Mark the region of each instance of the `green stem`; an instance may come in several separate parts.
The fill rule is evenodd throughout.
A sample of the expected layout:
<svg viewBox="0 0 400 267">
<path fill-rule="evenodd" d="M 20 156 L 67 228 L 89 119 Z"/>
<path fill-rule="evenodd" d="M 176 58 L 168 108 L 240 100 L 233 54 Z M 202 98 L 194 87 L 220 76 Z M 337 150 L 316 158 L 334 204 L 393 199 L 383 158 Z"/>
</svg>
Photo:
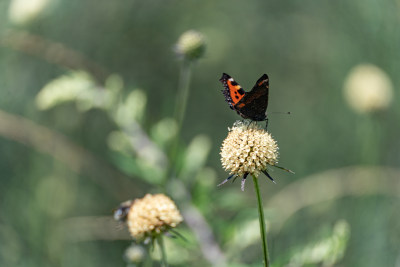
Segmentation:
<svg viewBox="0 0 400 267">
<path fill-rule="evenodd" d="M 178 126 L 178 135 L 180 131 L 182 126 L 182 125 L 186 109 L 188 97 L 189 95 L 189 89 L 191 74 L 191 61 L 189 60 L 185 60 L 182 62 L 182 66 L 181 68 L 179 85 L 178 89 L 177 98 L 175 105 L 175 109 L 174 118 L 176 119 Z"/>
<path fill-rule="evenodd" d="M 167 181 L 172 175 L 173 171 L 178 172 L 179 170 L 177 159 L 179 143 L 179 141 L 181 134 L 181 130 L 186 110 L 189 93 L 189 88 L 191 76 L 191 60 L 183 60 L 180 73 L 177 96 L 175 104 L 174 117 L 177 123 L 177 132 L 174 138 L 171 143 L 171 148 L 169 156 L 170 162 L 166 175 L 164 182 L 164 186 Z"/>
<path fill-rule="evenodd" d="M 152 267 L 153 265 L 153 263 L 152 258 L 150 254 L 151 247 L 152 246 L 148 245 L 146 247 L 146 256 L 144 260 L 143 267 Z"/>
<path fill-rule="evenodd" d="M 267 267 L 269 266 L 269 258 L 267 242 L 266 233 L 266 228 L 264 214 L 262 200 L 259 188 L 257 176 L 252 175 L 255 189 L 257 197 L 258 205 L 259 222 L 260 226 L 260 231 L 262 242 L 264 258 L 264 266 Z"/>
<path fill-rule="evenodd" d="M 160 233 L 160 235 L 158 235 L 157 240 L 161 253 L 161 266 L 164 267 L 168 267 L 167 260 L 167 258 L 164 243 L 163 237 Z"/>
<path fill-rule="evenodd" d="M 378 147 L 376 141 L 375 135 L 374 134 L 375 130 L 374 128 L 373 121 L 370 116 L 370 114 L 365 114 L 358 122 L 359 127 L 358 128 L 358 134 L 360 142 L 360 150 L 359 148 L 360 153 L 359 158 L 363 164 L 374 165 L 377 163 L 377 151 Z"/>
</svg>

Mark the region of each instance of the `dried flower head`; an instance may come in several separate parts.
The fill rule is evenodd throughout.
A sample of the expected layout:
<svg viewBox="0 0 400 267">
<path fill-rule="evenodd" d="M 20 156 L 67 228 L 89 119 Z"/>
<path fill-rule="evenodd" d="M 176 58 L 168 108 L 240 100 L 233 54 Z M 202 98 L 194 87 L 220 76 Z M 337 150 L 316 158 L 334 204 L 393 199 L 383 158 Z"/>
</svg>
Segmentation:
<svg viewBox="0 0 400 267">
<path fill-rule="evenodd" d="M 224 168 L 232 174 L 235 174 L 242 177 L 246 172 L 258 176 L 261 170 L 266 170 L 267 165 L 274 165 L 277 163 L 278 153 L 278 147 L 276 142 L 268 132 L 261 127 L 254 123 L 247 125 L 238 120 L 230 130 L 227 137 L 223 142 L 221 149 L 221 161 Z"/>
<path fill-rule="evenodd" d="M 260 126 L 255 123 L 244 123 L 241 121 L 237 121 L 229 131 L 227 138 L 223 142 L 220 153 L 222 165 L 225 169 L 225 170 L 230 172 L 231 176 L 222 183 L 222 184 L 231 178 L 236 176 L 243 177 L 242 190 L 244 186 L 244 180 L 249 173 L 257 177 L 262 172 L 266 175 L 273 181 L 273 180 L 267 172 L 268 165 L 275 166 L 278 161 L 278 147 L 276 142 L 268 132 Z"/>
<path fill-rule="evenodd" d="M 345 97 L 350 106 L 356 111 L 360 113 L 366 113 L 386 109 L 389 105 L 392 99 L 393 91 L 393 86 L 391 80 L 385 72 L 379 68 L 371 64 L 362 64 L 353 68 L 350 72 L 344 84 L 344 91 Z"/>
<path fill-rule="evenodd" d="M 175 46 L 175 51 L 178 55 L 182 57 L 190 60 L 194 60 L 200 58 L 204 54 L 206 46 L 204 37 L 201 33 L 194 30 L 189 30 L 182 34 L 179 39 Z"/>
<path fill-rule="evenodd" d="M 177 226 L 183 219 L 174 202 L 168 197 L 163 194 L 154 194 L 156 195 L 147 194 L 141 199 L 136 199 L 131 206 L 127 218 L 127 224 L 132 237 L 138 240 L 142 240 L 147 237 L 152 237 L 152 238 Z"/>
</svg>

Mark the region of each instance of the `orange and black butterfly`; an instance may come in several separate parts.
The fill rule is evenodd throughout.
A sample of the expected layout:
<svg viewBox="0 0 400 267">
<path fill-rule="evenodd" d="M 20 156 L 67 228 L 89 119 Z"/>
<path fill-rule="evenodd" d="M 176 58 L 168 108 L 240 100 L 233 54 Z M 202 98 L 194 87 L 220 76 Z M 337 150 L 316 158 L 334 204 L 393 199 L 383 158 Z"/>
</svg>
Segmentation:
<svg viewBox="0 0 400 267">
<path fill-rule="evenodd" d="M 232 77 L 225 73 L 224 72 L 220 80 L 223 84 L 224 88 L 222 91 L 231 109 L 235 110 L 239 115 L 246 119 L 249 119 L 255 121 L 267 121 L 266 110 L 268 105 L 269 83 L 269 79 L 267 74 L 263 74 L 257 81 L 251 90 L 252 91 L 246 92 Z"/>
</svg>

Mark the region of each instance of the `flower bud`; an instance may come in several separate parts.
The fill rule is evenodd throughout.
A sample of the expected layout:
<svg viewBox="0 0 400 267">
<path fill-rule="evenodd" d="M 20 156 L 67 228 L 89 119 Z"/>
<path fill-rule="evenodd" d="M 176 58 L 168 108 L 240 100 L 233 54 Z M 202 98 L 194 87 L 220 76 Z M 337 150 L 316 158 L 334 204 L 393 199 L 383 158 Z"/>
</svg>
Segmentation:
<svg viewBox="0 0 400 267">
<path fill-rule="evenodd" d="M 175 46 L 175 52 L 180 56 L 186 59 L 193 60 L 200 59 L 198 58 L 202 57 L 205 52 L 205 50 L 206 46 L 204 37 L 201 33 L 194 30 L 189 30 L 181 35 L 178 41 Z"/>
<path fill-rule="evenodd" d="M 356 111 L 360 113 L 367 113 L 386 109 L 392 100 L 393 90 L 393 86 L 391 80 L 385 72 L 376 66 L 369 64 L 362 64 L 353 68 L 350 72 L 344 84 L 344 95 L 349 105 Z"/>
</svg>

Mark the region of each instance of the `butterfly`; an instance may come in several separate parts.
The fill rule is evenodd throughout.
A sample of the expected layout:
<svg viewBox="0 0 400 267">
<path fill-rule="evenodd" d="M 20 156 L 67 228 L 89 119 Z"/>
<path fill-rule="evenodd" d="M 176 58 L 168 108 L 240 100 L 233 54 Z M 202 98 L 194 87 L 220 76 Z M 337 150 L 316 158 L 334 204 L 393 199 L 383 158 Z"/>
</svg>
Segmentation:
<svg viewBox="0 0 400 267">
<path fill-rule="evenodd" d="M 257 81 L 251 90 L 252 91 L 246 92 L 232 77 L 225 73 L 223 73 L 220 79 L 224 87 L 223 94 L 231 109 L 235 110 L 241 117 L 255 121 L 267 121 L 266 110 L 268 105 L 269 83 L 269 79 L 267 74 L 263 74 Z"/>
</svg>

